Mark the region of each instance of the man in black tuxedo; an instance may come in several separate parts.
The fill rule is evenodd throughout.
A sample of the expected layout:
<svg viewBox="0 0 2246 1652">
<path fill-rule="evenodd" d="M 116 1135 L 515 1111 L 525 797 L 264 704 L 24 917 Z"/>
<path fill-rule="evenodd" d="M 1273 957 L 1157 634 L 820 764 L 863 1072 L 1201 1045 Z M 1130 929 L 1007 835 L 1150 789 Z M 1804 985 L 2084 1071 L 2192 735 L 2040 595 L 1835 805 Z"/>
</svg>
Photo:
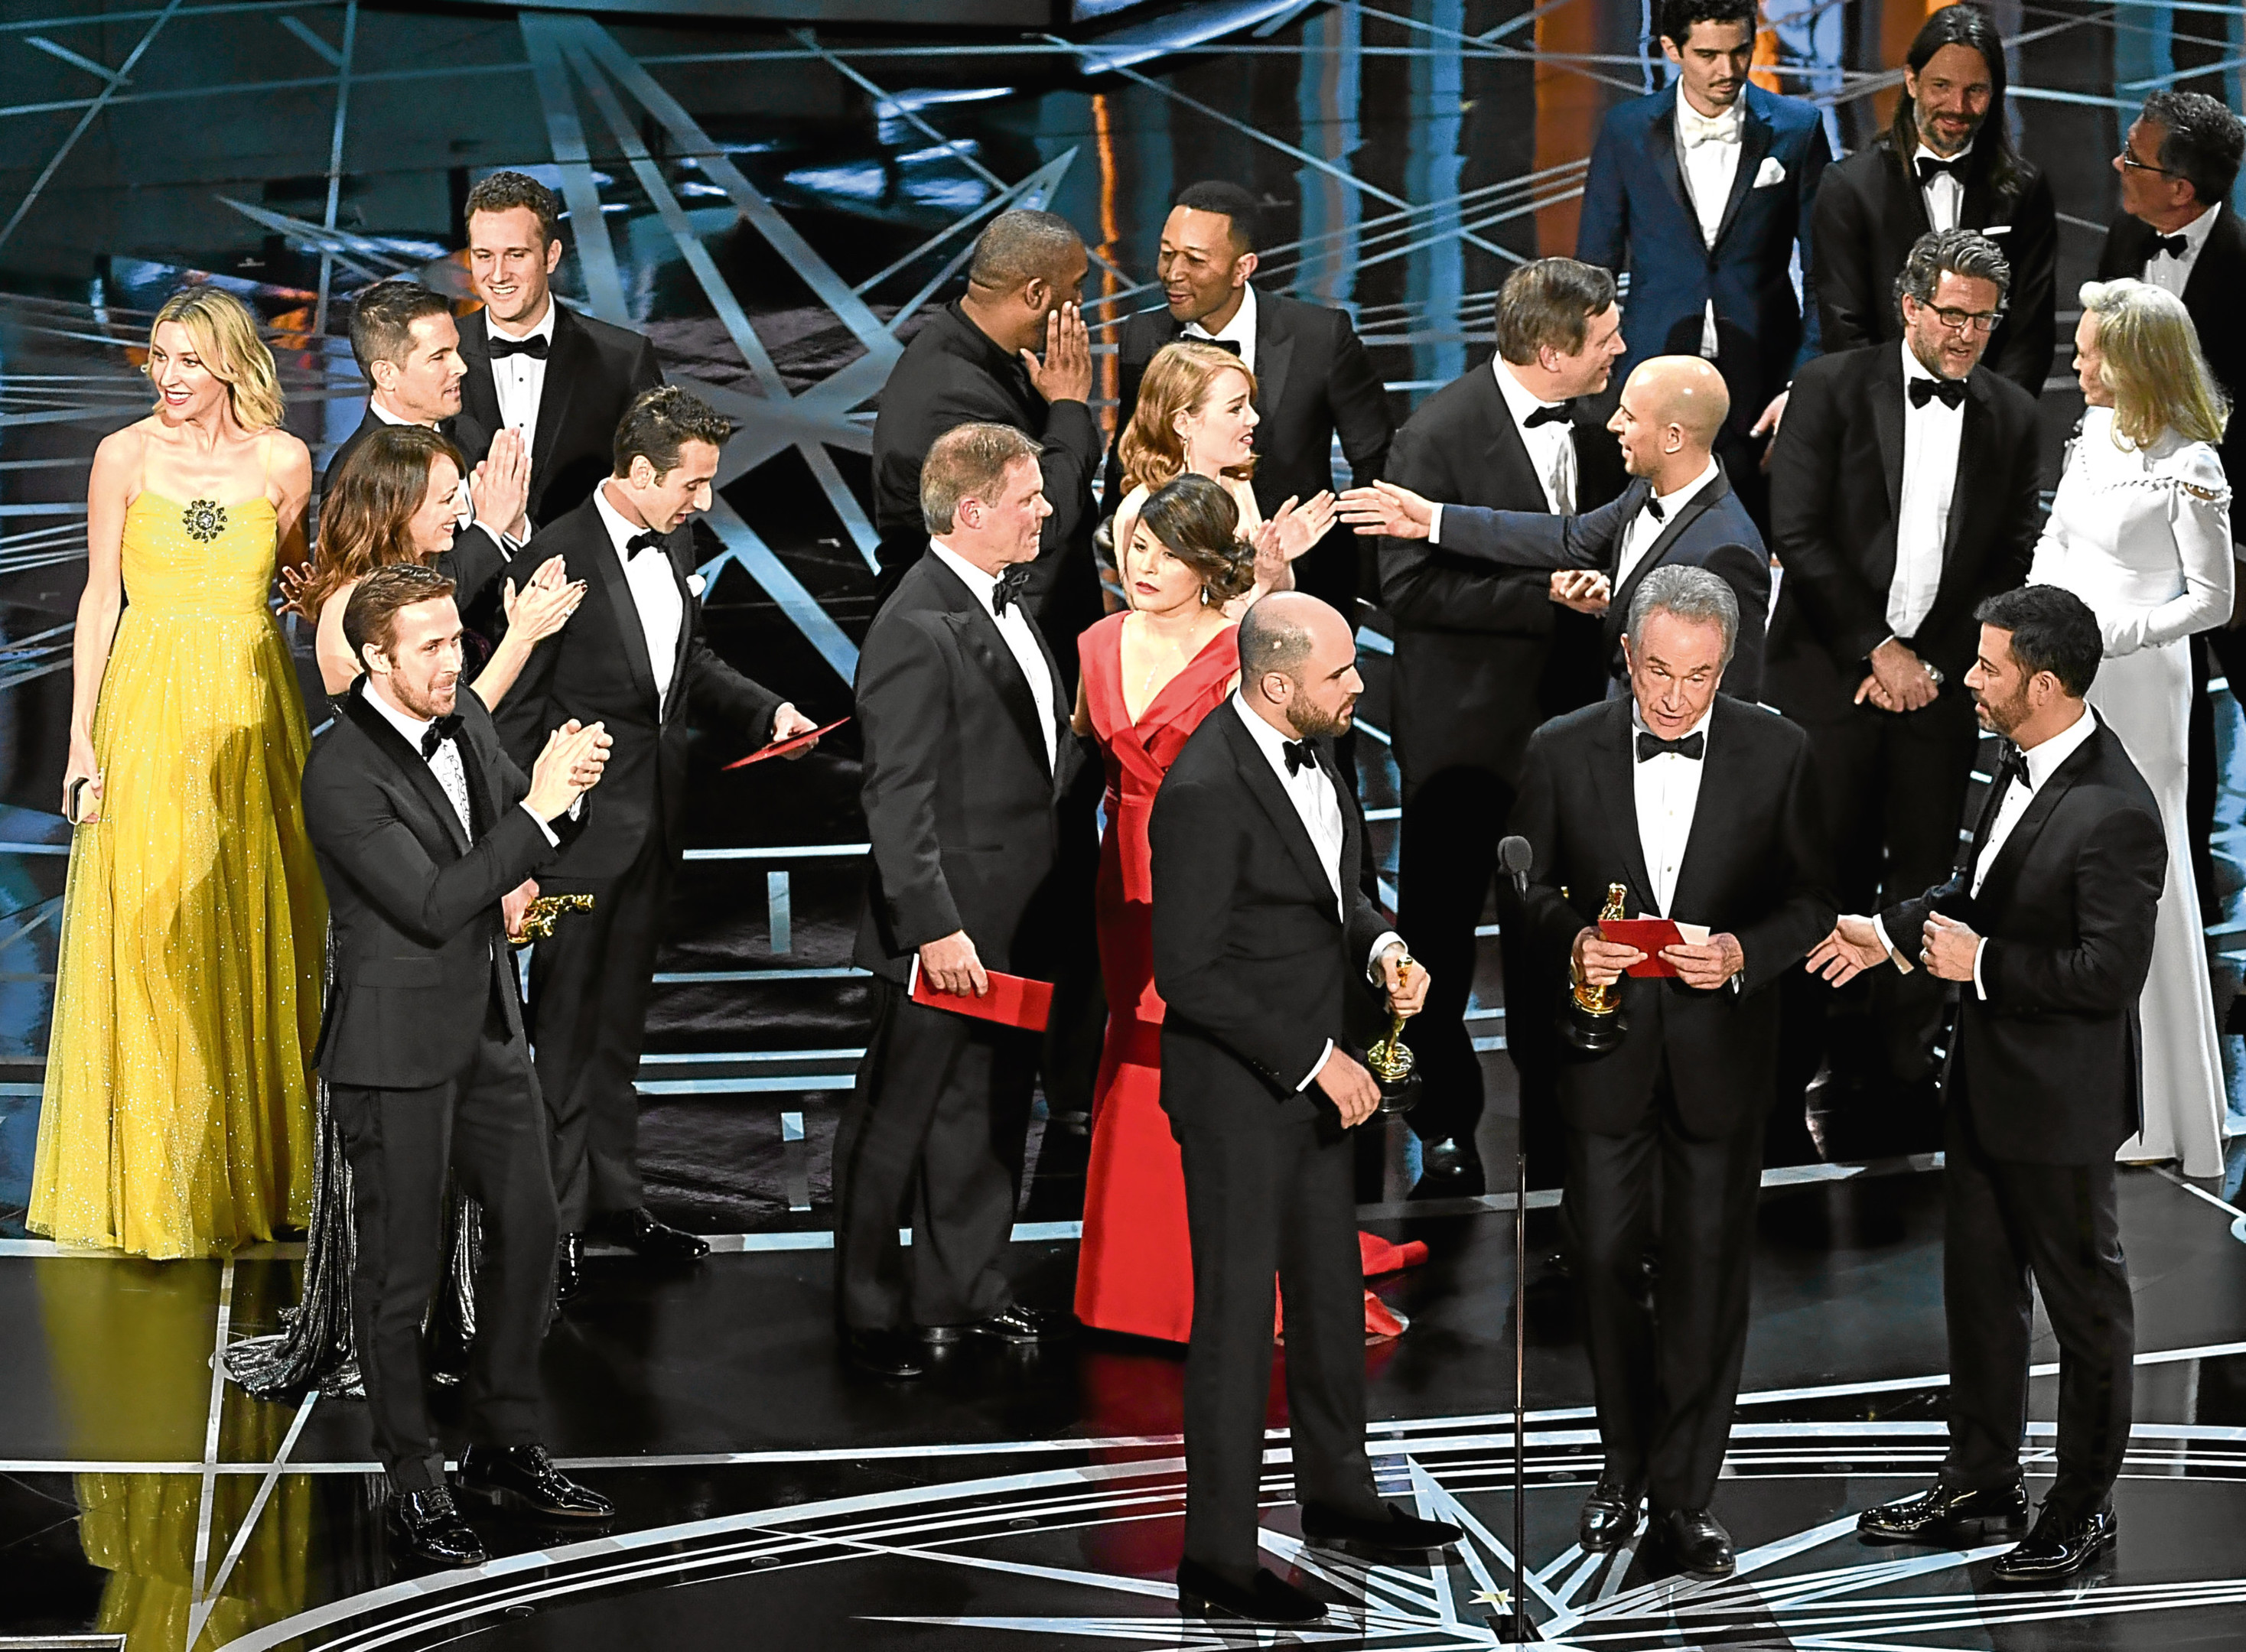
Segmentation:
<svg viewBox="0 0 2246 1652">
<path fill-rule="evenodd" d="M 1578 1524 L 1584 1551 L 1609 1551 L 1635 1533 L 1642 1498 L 1650 1496 L 1655 1535 L 1679 1567 L 1699 1576 L 1726 1576 L 1736 1564 L 1732 1540 L 1709 1506 L 1725 1451 L 1744 1353 L 1763 1120 L 1776 1080 L 1780 1005 L 1777 985 L 1832 927 L 1822 830 L 1808 741 L 1795 725 L 1719 691 L 1739 623 L 1731 587 L 1707 568 L 1657 568 L 1637 588 L 1626 631 L 1632 694 L 1547 724 L 1530 742 L 1512 826 L 1534 852 L 1524 921 L 1549 1004 L 1576 982 L 1610 987 L 1645 955 L 1602 936 L 1596 922 L 1611 882 L 1624 886 L 1629 912 L 1705 927 L 1658 954 L 1675 977 L 1619 979 L 1623 1042 L 1601 1055 L 1569 1058 L 1559 1077 L 1569 1152 L 1567 1189 L 1605 1465 Z M 1650 1249 L 1661 1258 L 1651 1303 L 1645 1302 L 1644 1261 Z"/>
<path fill-rule="evenodd" d="M 378 568 L 354 589 L 343 622 L 347 642 L 366 669 L 307 762 L 302 794 L 331 910 L 333 979 L 316 1057 L 351 1166 L 356 1261 L 351 1295 L 355 1339 L 394 1524 L 416 1554 L 441 1565 L 481 1565 L 487 1554 L 454 1505 L 426 1408 L 420 1326 L 439 1281 L 447 1169 L 481 1205 L 486 1227 L 466 1395 L 470 1445 L 459 1460 L 460 1489 L 551 1517 L 605 1519 L 611 1505 L 556 1472 L 539 1443 L 537 1362 L 548 1309 L 555 1217 L 541 1113 L 507 941 L 563 834 L 576 832 L 579 799 L 600 778 L 609 742 L 603 730 L 568 722 L 546 738 L 527 779 L 505 753 L 480 700 L 459 691 L 462 634 L 448 579 L 418 564 Z"/>
<path fill-rule="evenodd" d="M 1038 442 L 1011 425 L 956 425 L 935 440 L 922 471 L 922 513 L 929 545 L 876 615 L 859 658 L 855 707 L 863 744 L 861 796 L 871 841 L 868 898 L 854 955 L 874 976 L 869 1041 L 834 1146 L 837 1316 L 845 1356 L 863 1370 L 901 1379 L 924 1373 L 922 1343 L 942 1348 L 971 1334 L 1029 1344 L 1065 1329 L 1057 1316 L 1016 1303 L 999 1262 L 1013 1225 L 1039 1047 L 1026 1031 L 913 1001 L 914 971 L 937 993 L 984 996 L 990 970 L 1050 980 L 1074 933 L 1061 920 L 1068 889 L 1063 798 L 1082 758 L 1058 663 L 1026 612 L 1025 594 L 1048 515 Z"/>
<path fill-rule="evenodd" d="M 698 714 L 711 712 L 750 748 L 810 731 L 812 721 L 725 663 L 706 644 L 688 577 L 694 562 L 689 518 L 707 507 L 728 423 L 698 398 L 672 386 L 643 392 L 614 432 L 614 473 L 582 504 L 534 535 L 511 571 L 518 585 L 549 557 L 563 557 L 568 581 L 584 582 L 586 597 L 567 628 L 538 648 L 498 710 L 498 727 L 518 761 L 536 746 L 542 729 L 568 718 L 603 724 L 615 740 L 601 811 L 548 876 L 549 890 L 593 894 L 594 909 L 563 924 L 534 948 L 529 979 L 528 1028 L 552 1128 L 554 1178 L 563 1231 L 556 1295 L 566 1301 L 582 1284 L 582 1238 L 592 1225 L 646 1258 L 696 1261 L 708 1250 L 704 1241 L 658 1221 L 645 1209 L 637 1161 L 638 1069 L 652 974 L 673 872 L 684 849 L 688 733 Z"/>
<path fill-rule="evenodd" d="M 1349 725 L 1361 686 L 1351 623 L 1317 598 L 1297 591 L 1266 596 L 1240 623 L 1240 691 L 1203 720 L 1170 768 L 1151 812 L 1154 976 L 1168 1010 L 1161 1035 L 1161 1099 L 1181 1152 L 1194 1270 L 1194 1308 L 1183 1397 L 1188 1512 L 1177 1586 L 1184 1613 L 1297 1623 L 1324 1616 L 1325 1605 L 1259 1567 L 1257 1530 L 1276 1278 L 1283 1305 L 1294 1479 L 1305 1540 L 1382 1559 L 1419 1558 L 1460 1539 L 1458 1528 L 1412 1517 L 1378 1498 L 1365 1448 L 1362 1297 L 1349 1132 L 1376 1115 L 1380 1086 L 1346 1045 L 1354 1023 L 1373 1009 L 1376 982 L 1397 1014 L 1417 1014 L 1429 983 L 1360 887 L 1362 820 L 1329 744 Z"/>
<path fill-rule="evenodd" d="M 396 279 L 365 289 L 354 302 L 350 322 L 350 341 L 361 371 L 371 387 L 362 424 L 331 455 L 321 478 L 323 496 L 360 443 L 383 425 L 419 425 L 454 438 L 466 370 L 448 300 L 419 283 Z M 500 574 L 528 531 L 525 509 L 530 482 L 530 453 L 516 432 L 488 442 L 459 486 L 455 542 L 432 564 L 456 584 L 459 608 L 481 622 L 495 600 Z"/>
<path fill-rule="evenodd" d="M 1385 385 L 1345 312 L 1295 300 L 1250 283 L 1257 263 L 1256 201 L 1246 189 L 1228 182 L 1202 182 L 1182 190 L 1163 227 L 1156 264 L 1167 308 L 1133 315 L 1121 325 L 1118 430 L 1132 418 L 1147 365 L 1162 347 L 1181 337 L 1208 340 L 1237 353 L 1257 381 L 1255 493 L 1267 520 L 1289 497 L 1305 500 L 1332 487 L 1332 445 L 1337 434 L 1357 485 L 1380 476 L 1394 432 Z M 1330 535 L 1293 563 L 1296 587 L 1335 605 L 1354 623 L 1360 589 L 1361 552 L 1341 535 Z M 1104 493 L 1111 506 L 1124 496 L 1120 457 L 1110 452 Z"/>
<path fill-rule="evenodd" d="M 528 444 L 530 465 L 527 512 L 531 526 L 541 528 L 582 504 L 611 472 L 611 445 L 616 426 L 636 396 L 664 381 L 650 341 L 639 333 L 576 313 L 553 298 L 548 280 L 562 255 L 559 202 L 548 189 L 521 172 L 501 171 L 481 179 L 468 192 L 465 212 L 470 277 L 485 306 L 459 323 L 459 353 L 466 369 L 454 435 L 472 461 L 483 458 L 501 432 L 512 432 Z"/>
<path fill-rule="evenodd" d="M 2098 267 L 2099 280 L 2134 277 L 2161 287 L 2181 299 L 2194 323 L 2207 364 L 2236 410 L 2246 395 L 2246 316 L 2238 301 L 2246 289 L 2246 228 L 2225 205 L 2246 150 L 2246 127 L 2224 105 L 2204 94 L 2163 90 L 2147 98 L 2113 165 L 2120 178 L 2123 211 L 2108 229 Z M 2219 904 L 2210 853 L 2218 774 L 2206 657 L 2194 647 L 2195 694 L 2189 734 L 2188 833 L 2204 917 L 2212 924 Z M 2231 487 L 2234 549 L 2246 540 L 2246 420 L 2233 414 L 2220 450 Z M 2242 700 L 2246 700 L 2246 634 L 2228 626 L 2206 633 L 2206 641 Z"/>
<path fill-rule="evenodd" d="M 1953 857 L 1978 733 L 1963 678 L 1974 660 L 1978 604 L 2025 580 L 2042 520 L 2034 399 L 1978 359 L 2010 284 L 2011 269 L 1995 244 L 1969 230 L 1922 236 L 1898 279 L 1905 338 L 1822 357 L 1801 371 L 1773 452 L 1773 550 L 1784 571 L 1767 642 L 1765 698 L 1807 730 L 1817 759 L 1841 901 L 1867 910 L 1940 880 Z M 1800 1110 L 1806 1089 L 1829 1053 L 1828 1112 L 1853 1102 L 1860 1125 L 1875 1116 L 1897 1125 L 1904 1139 L 1871 1147 L 1930 1146 L 1938 995 L 1920 975 L 1834 996 L 1803 979 L 1788 989 L 1792 1003 L 1773 1156 L 1814 1159 Z"/>
<path fill-rule="evenodd" d="M 1888 133 L 1826 170 L 1817 196 L 1813 223 L 1811 273 L 1821 317 L 1822 349 L 1830 354 L 1895 339 L 1902 330 L 1894 301 L 1894 283 L 1914 244 L 1928 232 L 1975 229 L 2002 248 L 2012 272 L 2003 326 L 1989 345 L 1989 368 L 2038 398 L 2052 365 L 2055 340 L 2057 215 L 2050 178 L 2013 149 L 2004 109 L 2005 44 L 1993 19 L 1977 5 L 1961 3 L 1932 12 L 1905 57 L 1904 89 Z"/>
<path fill-rule="evenodd" d="M 1487 509 L 1436 503 L 1387 481 L 1343 496 L 1343 516 L 1360 532 L 1419 537 L 1465 561 L 1589 574 L 1571 583 L 1553 574 L 1554 599 L 1603 617 L 1609 698 L 1630 692 L 1623 622 L 1639 582 L 1660 567 L 1705 567 L 1732 586 L 1739 613 L 1738 637 L 1725 677 L 1736 697 L 1753 701 L 1762 684 L 1764 628 L 1771 583 L 1769 557 L 1759 532 L 1712 451 L 1730 410 L 1726 385 L 1713 364 L 1694 355 L 1650 357 L 1630 376 L 1610 424 L 1633 483 L 1609 505 L 1582 516 Z"/>
<path fill-rule="evenodd" d="M 2060 1346 L 2056 1479 L 2028 1538 L 1991 1566 L 2004 1583 L 2055 1583 L 2088 1565 L 2118 1534 L 2109 1495 L 2131 1438 L 2134 1305 L 2118 1229 L 2114 1152 L 2141 1125 L 2139 997 L 2147 977 L 2168 859 L 2159 806 L 2119 739 L 2083 703 L 2102 656 L 2100 626 L 2086 604 L 2058 587 L 2027 586 L 1983 603 L 1978 656 L 1969 678 L 1982 721 L 2010 741 L 1973 835 L 1949 880 L 1869 917 L 1844 917 L 1809 963 L 1834 982 L 1890 961 L 1947 982 L 1957 1006 L 1946 1070 L 1944 1302 L 1950 1354 L 1949 1451 L 1933 1487 L 1863 1513 L 1858 1529 L 1873 1541 L 1961 1542 L 1992 1529 L 2019 1532 L 2029 1506 L 2021 1472 L 2035 1285 Z"/>
<path fill-rule="evenodd" d="M 1043 490 L 1050 508 L 1027 588 L 1028 609 L 1045 636 L 1072 696 L 1077 664 L 1075 638 L 1104 611 L 1091 544 L 1097 517 L 1091 489 L 1105 441 L 1088 404 L 1093 380 L 1089 337 L 1078 306 L 1089 257 L 1074 228 L 1053 213 L 1017 210 L 997 214 L 976 243 L 964 296 L 936 311 L 915 333 L 881 392 L 873 436 L 873 482 L 884 595 L 928 550 L 919 493 L 923 463 L 938 436 L 963 423 L 982 422 L 1011 425 L 1039 443 Z"/>
</svg>

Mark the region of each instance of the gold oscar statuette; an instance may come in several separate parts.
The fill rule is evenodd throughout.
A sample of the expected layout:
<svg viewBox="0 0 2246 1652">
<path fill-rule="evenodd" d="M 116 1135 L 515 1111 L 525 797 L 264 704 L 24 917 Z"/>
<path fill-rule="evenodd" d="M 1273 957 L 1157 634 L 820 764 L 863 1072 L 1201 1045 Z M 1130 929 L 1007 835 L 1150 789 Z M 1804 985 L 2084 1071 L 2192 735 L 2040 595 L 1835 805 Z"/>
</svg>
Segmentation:
<svg viewBox="0 0 2246 1652">
<path fill-rule="evenodd" d="M 1618 1045 L 1625 1030 L 1619 994 L 1614 985 L 1596 986 L 1577 977 L 1565 1004 L 1562 1031 L 1568 1044 L 1583 1053 L 1603 1054 Z M 1601 921 L 1626 918 L 1626 885 L 1613 881 L 1609 887 L 1607 901 L 1598 914 Z"/>
<path fill-rule="evenodd" d="M 1417 1098 L 1414 1083 L 1415 1057 L 1400 1038 L 1405 1017 L 1392 1010 L 1390 1030 L 1387 1037 L 1374 1043 L 1366 1051 L 1366 1064 L 1382 1090 L 1381 1112 L 1407 1112 Z M 1399 962 L 1399 981 L 1416 963 L 1406 952 Z"/>
<path fill-rule="evenodd" d="M 525 910 L 518 939 L 520 943 L 530 943 L 550 939 L 560 919 L 569 913 L 591 911 L 596 897 L 588 893 L 535 896 Z"/>
</svg>

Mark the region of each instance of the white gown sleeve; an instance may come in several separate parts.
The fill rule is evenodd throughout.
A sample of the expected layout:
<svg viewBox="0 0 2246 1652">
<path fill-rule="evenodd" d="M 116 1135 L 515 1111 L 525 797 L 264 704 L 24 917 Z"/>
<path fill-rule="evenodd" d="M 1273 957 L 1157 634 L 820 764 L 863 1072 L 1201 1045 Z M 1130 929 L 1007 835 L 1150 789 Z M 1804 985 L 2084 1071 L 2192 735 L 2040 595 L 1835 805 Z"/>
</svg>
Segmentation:
<svg viewBox="0 0 2246 1652">
<path fill-rule="evenodd" d="M 2154 607 L 2139 609 L 2106 622 L 2106 653 L 2111 658 L 2173 642 L 2228 622 L 2232 610 L 2234 568 L 2229 520 L 2229 489 L 2216 453 L 2205 444 L 2193 443 L 2161 466 L 2156 484 L 2166 495 L 2166 520 L 2175 547 L 2185 587 L 2182 594 Z"/>
</svg>

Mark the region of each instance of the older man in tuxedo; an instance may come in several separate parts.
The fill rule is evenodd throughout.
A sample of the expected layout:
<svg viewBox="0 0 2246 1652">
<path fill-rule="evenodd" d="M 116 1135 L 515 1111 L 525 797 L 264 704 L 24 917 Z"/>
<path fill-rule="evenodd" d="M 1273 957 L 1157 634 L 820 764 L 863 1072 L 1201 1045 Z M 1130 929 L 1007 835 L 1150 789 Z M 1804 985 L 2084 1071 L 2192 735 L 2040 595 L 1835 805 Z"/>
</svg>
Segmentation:
<svg viewBox="0 0 2246 1652">
<path fill-rule="evenodd" d="M 1991 1564 L 1999 1582 L 2050 1585 L 2079 1572 L 2117 1540 L 2110 1495 L 2130 1441 L 2134 1366 L 2134 1301 L 2119 1234 L 2114 1152 L 2141 1125 L 2139 997 L 2148 974 L 2168 855 L 2157 802 L 2120 740 L 2084 703 L 2103 654 L 2099 622 L 2079 598 L 2058 588 L 2030 585 L 1982 603 L 1977 658 L 1968 676 L 1982 722 L 2008 741 L 1977 827 L 1950 879 L 1869 916 L 1845 916 L 1808 962 L 1835 982 L 1889 962 L 1948 983 L 1957 1005 L 1946 1071 L 1944 1304 L 1950 1352 L 1949 1449 L 1933 1486 L 1864 1513 L 1858 1529 L 1868 1540 L 1959 1543 L 2025 1525 L 2029 1501 L 2020 1470 L 2036 1295 L 2039 1295 L 2060 1348 L 2056 1479 L 2026 1539 Z"/>
<path fill-rule="evenodd" d="M 1619 1045 L 1562 1064 L 1559 1087 L 1569 1149 L 1567 1187 L 1605 1464 L 1579 1519 L 1579 1544 L 1595 1553 L 1629 1540 L 1650 1494 L 1655 1540 L 1684 1571 L 1722 1577 L 1736 1565 L 1732 1540 L 1710 1506 L 1727 1445 L 1749 1318 L 1749 1277 L 1763 1127 L 1776 1076 L 1780 982 L 1832 927 L 1812 753 L 1801 730 L 1770 712 L 1719 692 L 1739 628 L 1732 588 L 1707 568 L 1657 567 L 1637 585 L 1625 636 L 1631 694 L 1547 724 L 1530 743 L 1512 826 L 1534 853 L 1525 918 L 1543 1003 L 1554 1003 L 1572 982 L 1618 989 L 1625 1028 Z M 1658 951 L 1657 977 L 1642 972 L 1657 961 L 1602 932 L 1597 922 L 1610 883 L 1624 887 L 1628 912 L 1699 927 Z M 1645 1301 L 1644 1260 L 1650 1250 L 1661 1259 L 1650 1305 Z"/>
</svg>

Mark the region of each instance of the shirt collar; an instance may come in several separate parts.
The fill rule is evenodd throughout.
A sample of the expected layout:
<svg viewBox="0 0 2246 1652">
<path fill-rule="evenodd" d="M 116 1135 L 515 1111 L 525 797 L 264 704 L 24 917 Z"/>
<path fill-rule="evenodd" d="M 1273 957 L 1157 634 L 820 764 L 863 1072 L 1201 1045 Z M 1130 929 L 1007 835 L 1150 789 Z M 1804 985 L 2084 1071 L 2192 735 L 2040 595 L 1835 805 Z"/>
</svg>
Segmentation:
<svg viewBox="0 0 2246 1652">
<path fill-rule="evenodd" d="M 1703 715 L 1680 738 L 1688 738 L 1696 733 L 1704 737 L 1704 755 L 1706 741 L 1712 720 L 1714 702 L 1712 697 L 1709 708 Z M 1640 709 L 1633 697 L 1630 704 L 1631 724 L 1634 732 L 1651 732 L 1644 720 Z"/>
<path fill-rule="evenodd" d="M 544 315 L 539 323 L 520 335 L 505 331 L 500 329 L 487 310 L 487 325 L 489 335 L 519 343 L 534 338 L 542 338 L 550 344 L 553 338 L 559 304 L 549 290 Z"/>
<path fill-rule="evenodd" d="M 403 427 L 418 425 L 419 422 L 409 419 L 392 412 L 371 395 L 368 405 L 369 411 L 377 420 L 386 425 Z M 419 427 L 433 429 L 438 428 L 434 424 Z"/>
<path fill-rule="evenodd" d="M 1688 502 L 1716 479 L 1719 472 L 1718 464 L 1712 455 L 1703 470 L 1691 481 L 1667 495 L 1654 494 L 1660 500 L 1665 515 Z"/>
<path fill-rule="evenodd" d="M 1210 334 L 1200 322 L 1189 323 L 1185 331 L 1186 337 L 1234 342 L 1244 346 L 1255 341 L 1257 308 L 1256 293 L 1252 282 L 1243 285 L 1241 303 L 1231 321 L 1220 330 Z"/>
<path fill-rule="evenodd" d="M 1286 772 L 1284 747 L 1289 738 L 1268 722 L 1248 704 L 1243 691 L 1235 690 L 1231 701 L 1232 706 L 1268 760 L 1284 776 Z"/>
<path fill-rule="evenodd" d="M 362 698 L 391 725 L 417 753 L 420 753 L 424 733 L 433 725 L 431 720 L 417 718 L 395 707 L 386 697 L 376 690 L 371 674 L 362 677 Z"/>
<path fill-rule="evenodd" d="M 1734 143 L 1740 141 L 1745 91 L 1724 112 L 1715 116 L 1704 116 L 1691 106 L 1680 86 L 1676 101 L 1677 121 L 1680 135 L 1705 133 L 1717 141 Z"/>
<path fill-rule="evenodd" d="M 2083 712 L 2074 724 L 2032 748 L 2023 750 L 2029 792 L 2038 792 L 2052 773 L 2087 741 L 2099 725 L 2094 713 L 2086 704 Z"/>
<path fill-rule="evenodd" d="M 1526 420 L 1539 409 L 1565 405 L 1545 402 L 1520 383 L 1501 354 L 1493 357 L 1492 369 L 1502 398 L 1515 425 L 1526 434 Z"/>
<path fill-rule="evenodd" d="M 2175 233 L 2181 235 L 2187 241 L 2187 256 L 2195 257 L 2204 247 L 2213 230 L 2216 219 L 2222 209 L 2222 203 L 2216 203 Z"/>
<path fill-rule="evenodd" d="M 630 539 L 643 533 L 652 531 L 640 527 L 619 512 L 608 498 L 604 481 L 595 488 L 593 497 L 597 513 L 609 537 L 613 547 L 620 557 L 628 557 L 627 546 Z"/>
<path fill-rule="evenodd" d="M 992 599 L 999 581 L 999 576 L 987 573 L 940 542 L 931 538 L 930 550 L 944 566 L 962 581 L 987 613 L 993 613 Z"/>
</svg>

